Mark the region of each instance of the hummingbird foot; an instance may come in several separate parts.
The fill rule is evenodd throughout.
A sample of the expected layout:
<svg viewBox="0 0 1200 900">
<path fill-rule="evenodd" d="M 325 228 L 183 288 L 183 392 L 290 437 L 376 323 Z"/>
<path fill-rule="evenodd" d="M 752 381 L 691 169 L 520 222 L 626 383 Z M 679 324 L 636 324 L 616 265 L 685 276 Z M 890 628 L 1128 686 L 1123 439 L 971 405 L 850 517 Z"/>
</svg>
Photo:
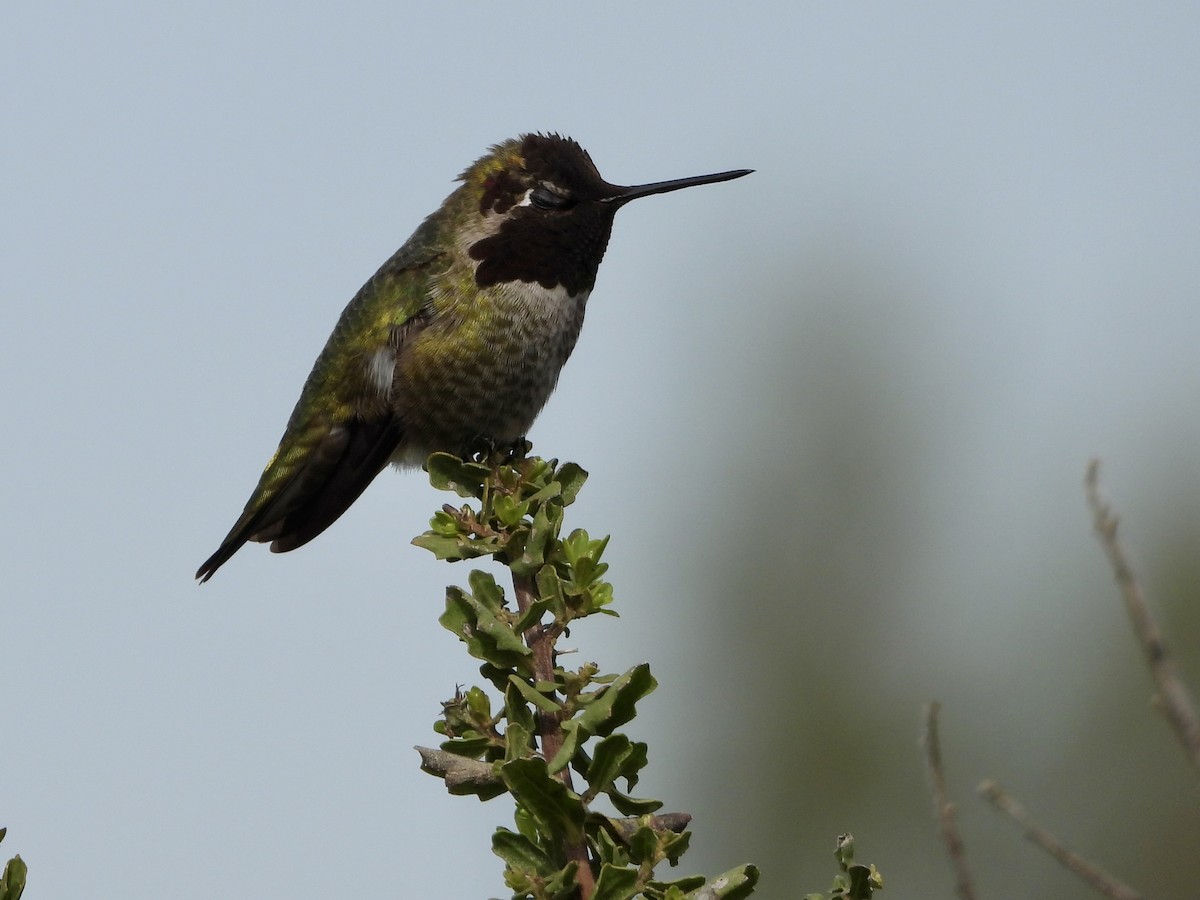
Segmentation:
<svg viewBox="0 0 1200 900">
<path fill-rule="evenodd" d="M 467 460 L 494 468 L 503 465 L 507 465 L 524 460 L 532 449 L 532 444 L 523 436 L 507 442 L 499 442 L 488 436 L 479 436 L 468 444 Z"/>
<path fill-rule="evenodd" d="M 510 463 L 517 462 L 524 460 L 532 450 L 533 445 L 525 436 L 521 436 L 507 445 L 507 458 L 506 462 Z"/>
</svg>

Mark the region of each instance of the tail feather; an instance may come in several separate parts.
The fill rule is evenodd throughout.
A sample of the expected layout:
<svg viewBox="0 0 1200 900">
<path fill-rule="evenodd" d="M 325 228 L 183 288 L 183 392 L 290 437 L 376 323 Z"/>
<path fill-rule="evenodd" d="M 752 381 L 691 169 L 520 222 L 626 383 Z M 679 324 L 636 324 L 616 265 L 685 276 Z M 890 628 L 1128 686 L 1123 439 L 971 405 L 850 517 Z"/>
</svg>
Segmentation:
<svg viewBox="0 0 1200 900">
<path fill-rule="evenodd" d="M 402 430 L 393 418 L 372 422 L 356 420 L 332 430 L 329 438 L 271 500 L 257 508 L 251 503 L 216 551 L 197 571 L 196 578 L 203 584 L 248 541 L 270 542 L 272 552 L 287 552 L 306 543 L 322 532 L 341 516 L 383 469 L 402 438 Z"/>
</svg>

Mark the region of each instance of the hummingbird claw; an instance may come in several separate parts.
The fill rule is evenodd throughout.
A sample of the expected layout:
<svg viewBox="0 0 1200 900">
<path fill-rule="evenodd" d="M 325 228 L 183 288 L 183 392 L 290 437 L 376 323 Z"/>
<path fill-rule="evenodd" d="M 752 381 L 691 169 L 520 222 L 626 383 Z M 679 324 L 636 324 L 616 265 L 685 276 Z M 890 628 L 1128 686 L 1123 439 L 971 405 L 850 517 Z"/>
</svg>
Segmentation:
<svg viewBox="0 0 1200 900">
<path fill-rule="evenodd" d="M 488 436 L 478 436 L 468 446 L 467 459 L 472 462 L 493 467 L 512 464 L 525 459 L 532 449 L 532 443 L 522 436 L 508 442 L 499 442 Z"/>
<path fill-rule="evenodd" d="M 479 435 L 468 443 L 465 449 L 464 459 L 473 463 L 490 465 L 493 458 L 497 453 L 497 444 L 495 440 L 488 436 Z"/>
<path fill-rule="evenodd" d="M 509 444 L 507 448 L 507 463 L 518 462 L 525 459 L 532 450 L 533 445 L 525 436 L 521 436 Z"/>
</svg>

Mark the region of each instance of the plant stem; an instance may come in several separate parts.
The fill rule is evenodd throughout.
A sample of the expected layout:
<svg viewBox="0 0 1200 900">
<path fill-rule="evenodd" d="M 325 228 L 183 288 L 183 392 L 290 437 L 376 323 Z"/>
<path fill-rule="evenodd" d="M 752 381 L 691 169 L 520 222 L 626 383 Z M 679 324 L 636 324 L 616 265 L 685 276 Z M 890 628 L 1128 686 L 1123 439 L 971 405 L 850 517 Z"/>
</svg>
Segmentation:
<svg viewBox="0 0 1200 900">
<path fill-rule="evenodd" d="M 933 792 L 935 810 L 942 836 L 956 876 L 956 892 L 961 900 L 973 900 L 976 896 L 966 858 L 965 849 L 958 830 L 955 805 L 948 799 L 938 731 L 938 716 L 941 705 L 935 701 L 930 703 L 926 710 L 924 736 L 923 740 Z"/>
<path fill-rule="evenodd" d="M 1100 893 L 1112 900 L 1143 900 L 1140 893 L 1067 848 L 1060 840 L 1034 822 L 1019 802 L 1005 791 L 995 781 L 987 780 L 978 787 L 978 792 L 996 808 L 1008 815 L 1024 829 L 1025 837 L 1050 855 L 1063 866 L 1075 874 Z"/>
<path fill-rule="evenodd" d="M 1134 630 L 1157 688 L 1156 697 L 1194 767 L 1200 771 L 1200 719 L 1189 691 L 1178 674 L 1164 638 L 1117 536 L 1117 517 L 1102 497 L 1099 484 L 1099 460 L 1089 461 L 1085 482 L 1087 500 L 1093 515 L 1093 526 L 1112 568 Z"/>
<path fill-rule="evenodd" d="M 524 639 L 533 654 L 535 682 L 554 683 L 554 643 L 559 632 L 535 622 L 524 632 Z M 537 715 L 538 730 L 543 758 L 548 764 L 561 750 L 563 741 L 559 715 L 538 710 Z M 589 900 L 594 891 L 594 881 L 585 839 L 575 843 L 570 843 L 564 848 L 567 858 L 577 863 L 576 879 L 580 889 L 580 900 Z M 513 583 L 519 614 L 523 615 L 536 598 L 536 586 L 532 577 L 513 572 Z M 569 766 L 563 767 L 557 775 L 567 788 L 573 790 Z"/>
</svg>

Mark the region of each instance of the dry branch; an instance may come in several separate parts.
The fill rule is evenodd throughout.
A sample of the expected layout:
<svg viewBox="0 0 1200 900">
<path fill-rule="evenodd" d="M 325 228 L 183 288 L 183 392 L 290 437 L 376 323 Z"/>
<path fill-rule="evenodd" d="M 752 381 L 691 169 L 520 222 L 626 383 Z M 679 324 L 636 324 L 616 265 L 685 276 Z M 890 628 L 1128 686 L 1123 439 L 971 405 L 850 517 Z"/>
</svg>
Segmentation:
<svg viewBox="0 0 1200 900">
<path fill-rule="evenodd" d="M 1134 631 L 1141 646 L 1157 689 L 1156 704 L 1161 707 L 1195 768 L 1200 772 L 1200 725 L 1192 698 L 1179 676 L 1157 623 L 1147 604 L 1143 593 L 1117 537 L 1118 520 L 1102 497 L 1098 480 L 1099 460 L 1091 460 L 1088 466 L 1085 482 L 1087 499 L 1093 515 L 1093 525 L 1112 568 L 1116 582 L 1120 589 Z"/>
</svg>

